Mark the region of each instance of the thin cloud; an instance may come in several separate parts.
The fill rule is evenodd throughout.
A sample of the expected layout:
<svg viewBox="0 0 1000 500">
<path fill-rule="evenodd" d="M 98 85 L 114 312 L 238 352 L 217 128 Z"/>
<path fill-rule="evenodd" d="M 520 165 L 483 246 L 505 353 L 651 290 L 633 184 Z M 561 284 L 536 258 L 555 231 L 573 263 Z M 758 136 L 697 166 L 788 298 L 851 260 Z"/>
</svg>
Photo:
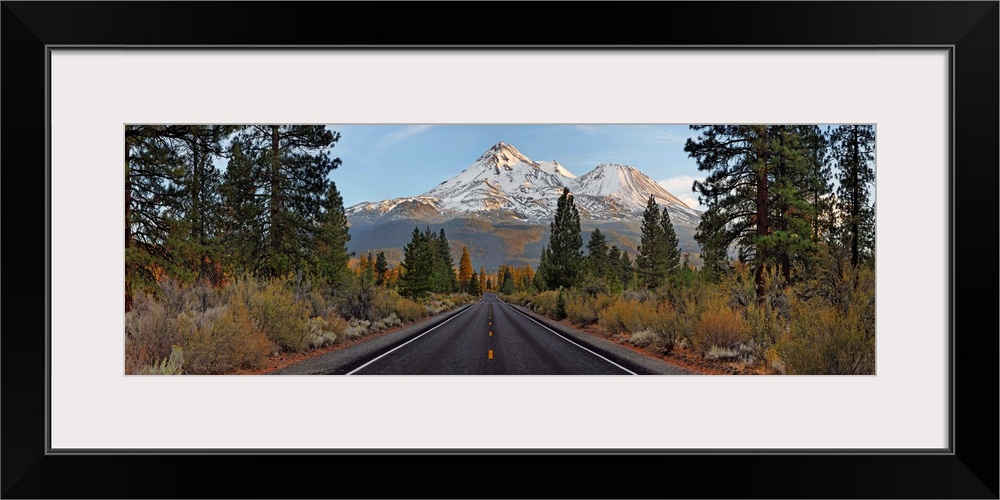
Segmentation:
<svg viewBox="0 0 1000 500">
<path fill-rule="evenodd" d="M 387 135 L 377 142 L 376 147 L 383 148 L 424 132 L 430 129 L 433 125 L 411 125 Z"/>
<path fill-rule="evenodd" d="M 701 210 L 706 209 L 698 203 L 697 197 L 692 190 L 694 181 L 702 181 L 705 179 L 688 175 L 683 175 L 657 181 L 657 183 L 669 192 L 678 198 L 690 207 Z"/>
<path fill-rule="evenodd" d="M 685 144 L 689 137 L 685 135 L 684 136 L 676 134 L 666 131 L 657 131 L 654 135 L 655 140 L 666 143 L 671 144 Z"/>
</svg>

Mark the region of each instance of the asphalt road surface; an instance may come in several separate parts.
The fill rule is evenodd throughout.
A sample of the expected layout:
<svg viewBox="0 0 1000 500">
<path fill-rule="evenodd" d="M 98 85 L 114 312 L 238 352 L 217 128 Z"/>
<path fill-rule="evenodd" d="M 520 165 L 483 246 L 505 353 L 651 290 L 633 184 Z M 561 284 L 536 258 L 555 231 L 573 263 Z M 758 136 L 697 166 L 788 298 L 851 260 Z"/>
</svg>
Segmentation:
<svg viewBox="0 0 1000 500">
<path fill-rule="evenodd" d="M 636 374 L 632 370 L 552 330 L 501 301 L 493 293 L 486 293 L 480 301 L 442 323 L 350 371 L 347 375 L 479 374 L 563 375 L 568 374 L 623 375 Z"/>
</svg>

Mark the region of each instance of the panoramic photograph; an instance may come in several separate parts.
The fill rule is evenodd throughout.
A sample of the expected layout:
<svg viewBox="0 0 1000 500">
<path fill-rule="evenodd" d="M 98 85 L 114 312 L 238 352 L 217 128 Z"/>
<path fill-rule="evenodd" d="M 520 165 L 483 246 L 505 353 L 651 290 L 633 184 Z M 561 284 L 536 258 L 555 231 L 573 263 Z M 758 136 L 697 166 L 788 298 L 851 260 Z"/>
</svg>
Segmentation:
<svg viewBox="0 0 1000 500">
<path fill-rule="evenodd" d="M 130 375 L 875 375 L 875 128 L 872 124 L 626 125 L 580 124 L 522 125 L 151 125 L 125 125 L 124 372 Z"/>
</svg>

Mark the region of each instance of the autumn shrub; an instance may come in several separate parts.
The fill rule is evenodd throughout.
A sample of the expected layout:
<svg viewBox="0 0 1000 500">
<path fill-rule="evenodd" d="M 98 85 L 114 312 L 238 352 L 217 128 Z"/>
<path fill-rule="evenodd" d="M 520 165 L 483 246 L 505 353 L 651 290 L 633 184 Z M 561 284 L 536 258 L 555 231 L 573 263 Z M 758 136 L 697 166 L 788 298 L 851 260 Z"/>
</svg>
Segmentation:
<svg viewBox="0 0 1000 500">
<path fill-rule="evenodd" d="M 343 333 L 348 323 L 338 316 L 334 316 L 332 321 L 319 315 L 308 319 L 309 332 L 306 341 L 309 349 L 314 349 L 323 347 L 334 344 Z"/>
<path fill-rule="evenodd" d="M 875 304 L 874 269 L 862 269 L 855 272 L 848 278 L 856 283 L 847 294 L 840 296 L 836 302 L 847 300 L 846 307 L 838 303 L 830 303 L 826 298 L 819 296 L 793 303 L 788 335 L 777 344 L 777 353 L 790 373 L 803 374 L 875 374 Z"/>
<path fill-rule="evenodd" d="M 456 302 L 457 296 L 448 294 L 437 293 L 433 293 L 423 299 L 424 301 L 426 312 L 431 315 L 435 315 L 455 308 L 459 304 Z"/>
<path fill-rule="evenodd" d="M 559 297 L 559 292 L 550 290 L 539 293 L 526 305 L 534 311 L 540 314 L 557 319 L 557 313 Z"/>
<path fill-rule="evenodd" d="M 261 367 L 269 354 L 273 352 L 275 345 L 265 334 L 251 316 L 251 312 L 242 301 L 231 301 L 228 306 L 210 309 L 204 313 L 182 313 L 179 317 L 184 333 L 184 372 L 190 374 L 213 374 L 226 373 L 243 368 L 252 369 Z"/>
<path fill-rule="evenodd" d="M 181 344 L 181 333 L 178 327 L 175 314 L 169 313 L 165 305 L 145 294 L 134 297 L 133 309 L 125 314 L 125 371 L 129 374 L 135 374 L 145 367 L 170 356 L 173 345 Z"/>
<path fill-rule="evenodd" d="M 284 350 L 293 351 L 300 351 L 307 348 L 309 328 L 308 323 L 309 314 L 308 306 L 300 301 L 296 301 L 294 295 L 287 285 L 287 281 L 283 279 L 275 279 L 260 287 L 249 291 L 249 297 L 233 297 L 247 302 L 250 317 L 265 335 Z M 244 293 L 245 289 L 238 292 Z"/>
<path fill-rule="evenodd" d="M 598 311 L 598 325 L 612 333 L 621 333 L 625 332 L 632 333 L 658 326 L 657 304 L 651 301 L 643 302 L 628 300 L 615 300 Z"/>
<path fill-rule="evenodd" d="M 565 308 L 566 319 L 575 324 L 582 325 L 589 325 L 597 322 L 598 317 L 596 305 L 596 299 L 585 294 L 579 293 L 575 293 L 567 297 Z"/>
<path fill-rule="evenodd" d="M 356 277 L 348 280 L 337 292 L 336 303 L 342 316 L 351 319 L 362 319 L 370 322 L 378 320 L 379 311 L 377 309 L 377 296 L 381 289 L 361 278 Z"/>
<path fill-rule="evenodd" d="M 503 301 L 510 303 L 530 307 L 532 300 L 536 295 L 523 291 L 519 292 L 516 292 L 512 294 L 505 294 L 500 296 Z"/>
<path fill-rule="evenodd" d="M 631 334 L 628 342 L 637 347 L 648 347 L 660 341 L 660 335 L 652 330 L 641 330 Z"/>
<path fill-rule="evenodd" d="M 708 354 L 713 347 L 725 349 L 735 349 L 751 340 L 750 327 L 740 310 L 730 307 L 723 301 L 717 298 L 707 305 L 697 322 L 695 322 L 692 338 L 695 348 L 703 354 Z"/>
<path fill-rule="evenodd" d="M 364 336 L 368 333 L 371 322 L 367 320 L 353 318 L 349 321 L 342 337 L 342 341 L 352 341 L 360 338 Z"/>
<path fill-rule="evenodd" d="M 173 345 L 170 356 L 154 362 L 150 365 L 142 367 L 137 373 L 141 375 L 176 375 L 183 374 L 183 350 L 181 346 Z"/>
<path fill-rule="evenodd" d="M 397 291 L 393 290 L 379 289 L 374 296 L 373 305 L 376 312 L 375 316 L 377 322 L 394 315 L 397 318 L 402 322 L 412 322 L 422 319 L 427 316 L 427 308 L 422 304 L 412 299 L 401 296 Z"/>
</svg>

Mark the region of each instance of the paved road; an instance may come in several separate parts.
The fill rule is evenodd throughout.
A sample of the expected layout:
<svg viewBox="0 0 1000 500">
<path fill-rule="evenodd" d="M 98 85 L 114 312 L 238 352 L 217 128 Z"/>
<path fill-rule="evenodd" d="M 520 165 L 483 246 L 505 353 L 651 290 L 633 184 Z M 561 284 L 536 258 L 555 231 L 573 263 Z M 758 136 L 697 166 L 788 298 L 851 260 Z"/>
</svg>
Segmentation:
<svg viewBox="0 0 1000 500">
<path fill-rule="evenodd" d="M 554 375 L 571 374 L 624 375 L 636 373 L 632 370 L 569 338 L 545 326 L 498 299 L 494 294 L 488 293 L 477 303 L 438 325 L 349 372 L 350 375 L 388 374 L 393 375 L 418 374 L 491 374 Z"/>
</svg>

